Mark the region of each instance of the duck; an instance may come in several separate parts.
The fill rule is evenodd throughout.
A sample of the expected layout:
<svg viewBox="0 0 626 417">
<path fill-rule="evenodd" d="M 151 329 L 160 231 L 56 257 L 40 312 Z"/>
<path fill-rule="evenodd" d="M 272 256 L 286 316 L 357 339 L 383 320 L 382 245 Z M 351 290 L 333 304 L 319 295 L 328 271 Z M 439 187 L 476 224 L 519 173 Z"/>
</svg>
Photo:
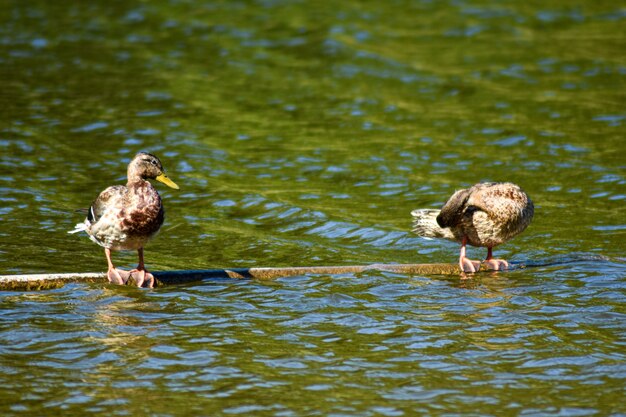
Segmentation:
<svg viewBox="0 0 626 417">
<path fill-rule="evenodd" d="M 431 209 L 416 209 L 411 212 L 413 220 L 413 232 L 424 238 L 443 238 L 461 243 L 459 266 L 463 273 L 473 273 L 479 271 L 482 262 L 467 259 L 466 252 L 466 244 L 478 247 L 486 247 L 488 251 L 485 263 L 488 269 L 495 270 L 508 269 L 509 265 L 506 260 L 493 258 L 493 248 L 508 241 L 525 230 L 531 222 L 534 215 L 534 205 L 528 194 L 517 185 L 510 182 L 483 182 L 455 192 L 439 210 Z"/>
<path fill-rule="evenodd" d="M 124 285 L 132 277 L 138 287 L 146 286 L 151 289 L 154 285 L 154 276 L 146 270 L 144 262 L 144 247 L 158 232 L 164 221 L 164 209 L 160 195 L 148 179 L 154 179 L 174 189 L 180 189 L 165 173 L 161 162 L 157 156 L 146 152 L 138 152 L 127 166 L 127 185 L 113 185 L 101 192 L 88 209 L 86 218 L 68 233 L 86 232 L 91 240 L 104 248 L 108 266 L 107 277 L 110 283 Z M 135 269 L 128 271 L 116 268 L 112 261 L 111 251 L 136 250 L 138 254 L 138 265 Z"/>
</svg>

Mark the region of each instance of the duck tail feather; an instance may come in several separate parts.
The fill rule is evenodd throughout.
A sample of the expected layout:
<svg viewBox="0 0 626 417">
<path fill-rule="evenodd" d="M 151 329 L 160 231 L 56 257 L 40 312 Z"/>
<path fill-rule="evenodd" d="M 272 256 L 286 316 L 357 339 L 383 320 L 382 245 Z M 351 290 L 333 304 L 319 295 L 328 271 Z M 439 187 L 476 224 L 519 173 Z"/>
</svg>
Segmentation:
<svg viewBox="0 0 626 417">
<path fill-rule="evenodd" d="M 428 238 L 441 238 L 455 240 L 455 237 L 449 228 L 443 228 L 439 226 L 436 219 L 440 212 L 440 210 L 430 209 L 416 209 L 411 212 L 413 219 L 413 227 L 412 231 L 421 237 Z"/>
<path fill-rule="evenodd" d="M 76 233 L 77 233 L 85 231 L 86 232 L 89 226 L 90 225 L 86 222 L 82 222 L 75 225 L 75 228 L 67 232 L 71 234 Z"/>
</svg>

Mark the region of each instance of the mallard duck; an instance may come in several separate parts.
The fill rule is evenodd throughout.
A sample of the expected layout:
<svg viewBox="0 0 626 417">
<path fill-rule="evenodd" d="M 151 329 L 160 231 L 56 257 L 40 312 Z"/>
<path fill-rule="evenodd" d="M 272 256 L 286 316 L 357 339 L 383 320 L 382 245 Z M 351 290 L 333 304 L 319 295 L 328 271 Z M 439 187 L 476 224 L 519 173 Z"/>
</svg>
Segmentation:
<svg viewBox="0 0 626 417">
<path fill-rule="evenodd" d="M 479 183 L 469 188 L 456 191 L 443 206 L 441 210 L 419 209 L 411 211 L 414 221 L 413 231 L 420 236 L 428 238 L 443 238 L 456 241 L 461 243 L 459 265 L 462 272 L 475 272 L 479 270 L 481 262 L 469 260 L 466 256 L 466 244 L 479 247 L 487 247 L 488 251 L 485 262 L 489 269 L 497 270 L 509 268 L 506 260 L 493 258 L 492 248 L 506 242 L 526 229 L 534 216 L 534 206 L 528 195 L 518 186 L 510 182 L 500 183 Z"/>
<path fill-rule="evenodd" d="M 145 270 L 143 249 L 146 244 L 158 231 L 164 220 L 164 210 L 161 199 L 157 191 L 147 179 L 155 179 L 174 189 L 180 188 L 165 175 L 161 162 L 157 157 L 149 153 L 139 152 L 129 164 L 127 171 L 127 184 L 111 186 L 102 191 L 90 207 L 84 222 L 77 224 L 70 233 L 85 231 L 94 242 L 104 247 L 108 265 L 107 277 L 110 283 L 125 284 L 131 275 L 140 288 L 144 283 L 151 288 L 154 283 L 154 276 Z M 126 271 L 116 268 L 111 259 L 111 251 L 137 250 L 139 261 L 137 269 Z"/>
</svg>

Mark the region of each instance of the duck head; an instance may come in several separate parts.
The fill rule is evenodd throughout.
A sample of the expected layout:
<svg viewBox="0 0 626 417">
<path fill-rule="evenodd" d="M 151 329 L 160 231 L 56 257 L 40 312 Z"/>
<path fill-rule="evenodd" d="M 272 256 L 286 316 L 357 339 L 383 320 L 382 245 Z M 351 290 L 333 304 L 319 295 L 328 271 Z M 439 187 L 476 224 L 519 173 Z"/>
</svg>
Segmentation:
<svg viewBox="0 0 626 417">
<path fill-rule="evenodd" d="M 127 173 L 129 182 L 135 179 L 155 179 L 174 189 L 180 189 L 172 180 L 168 178 L 164 172 L 161 161 L 156 156 L 146 152 L 139 152 L 129 164 Z"/>
</svg>

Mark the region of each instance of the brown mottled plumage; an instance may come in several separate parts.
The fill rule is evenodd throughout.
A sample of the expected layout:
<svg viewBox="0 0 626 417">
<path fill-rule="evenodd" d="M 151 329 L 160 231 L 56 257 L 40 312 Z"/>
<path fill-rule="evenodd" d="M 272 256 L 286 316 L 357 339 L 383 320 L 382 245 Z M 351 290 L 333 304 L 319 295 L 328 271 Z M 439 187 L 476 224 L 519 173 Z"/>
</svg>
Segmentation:
<svg viewBox="0 0 626 417">
<path fill-rule="evenodd" d="M 143 258 L 143 247 L 158 231 L 164 220 L 164 211 L 160 197 L 157 191 L 147 179 L 155 179 L 177 190 L 178 186 L 165 175 L 160 160 L 152 154 L 141 152 L 136 155 L 128 166 L 126 186 L 121 185 L 111 186 L 102 191 L 92 204 L 83 223 L 79 223 L 70 233 L 84 231 L 90 236 L 91 240 L 104 247 L 109 269 L 107 275 L 110 282 L 121 284 L 126 283 L 131 274 L 139 287 L 145 282 L 151 288 L 155 278 L 145 270 Z M 128 272 L 116 269 L 111 260 L 111 250 L 138 250 L 139 264 L 136 269 Z"/>
<path fill-rule="evenodd" d="M 479 183 L 467 189 L 456 191 L 444 205 L 441 210 L 423 209 L 415 210 L 411 213 L 414 219 L 414 232 L 423 237 L 430 238 L 443 238 L 460 242 L 462 246 L 459 264 L 463 272 L 476 272 L 480 267 L 480 262 L 468 260 L 465 255 L 465 248 L 467 243 L 473 246 L 488 247 L 488 253 L 486 261 L 489 267 L 496 270 L 508 267 L 508 263 L 504 260 L 492 258 L 492 248 L 507 241 L 523 231 L 531 222 L 534 212 L 533 203 L 526 193 L 518 186 L 512 183 Z"/>
</svg>

